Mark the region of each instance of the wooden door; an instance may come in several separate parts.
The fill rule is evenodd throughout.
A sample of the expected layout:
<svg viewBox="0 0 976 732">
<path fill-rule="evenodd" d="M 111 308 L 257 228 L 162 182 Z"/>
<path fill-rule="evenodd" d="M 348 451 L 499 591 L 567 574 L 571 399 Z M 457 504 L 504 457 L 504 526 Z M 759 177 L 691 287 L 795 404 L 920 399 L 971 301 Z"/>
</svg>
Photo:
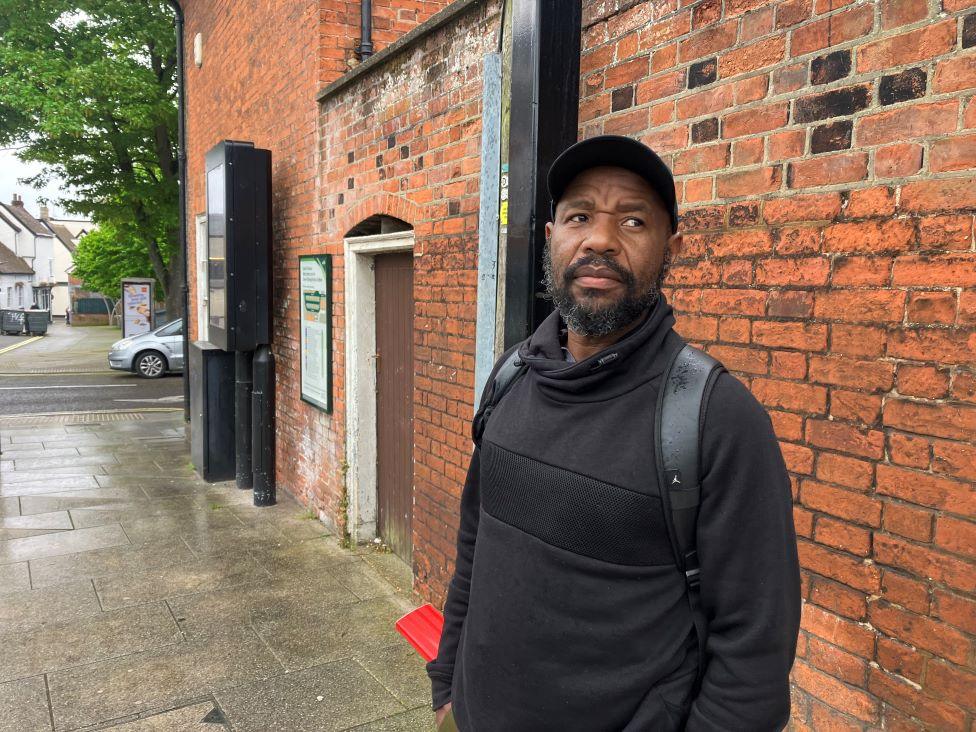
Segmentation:
<svg viewBox="0 0 976 732">
<path fill-rule="evenodd" d="M 380 535 L 395 553 L 407 562 L 412 564 L 413 436 L 413 255 L 409 252 L 375 257 L 377 406 L 377 527 Z"/>
</svg>

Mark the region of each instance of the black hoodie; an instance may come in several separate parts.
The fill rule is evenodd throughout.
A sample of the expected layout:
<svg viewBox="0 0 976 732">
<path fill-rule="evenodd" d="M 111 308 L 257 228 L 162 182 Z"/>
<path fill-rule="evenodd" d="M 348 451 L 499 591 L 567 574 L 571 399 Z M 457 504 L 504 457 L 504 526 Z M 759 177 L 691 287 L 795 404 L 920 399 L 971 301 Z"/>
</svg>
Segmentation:
<svg viewBox="0 0 976 732">
<path fill-rule="evenodd" d="M 698 527 L 702 604 L 709 624 L 704 678 L 699 693 L 691 698 L 699 657 L 683 576 L 675 564 L 659 496 L 654 450 L 654 409 L 662 368 L 654 361 L 675 321 L 663 297 L 640 325 L 611 347 L 575 364 L 565 362 L 561 348 L 562 319 L 555 311 L 519 349 L 529 368 L 497 406 L 472 457 L 462 495 L 455 570 L 445 605 L 445 623 L 437 658 L 428 664 L 435 710 L 450 700 L 460 732 L 695 730 L 775 730 L 787 724 L 790 706 L 788 675 L 794 658 L 799 622 L 799 575 L 789 479 L 767 414 L 741 382 L 723 372 L 709 395 L 701 436 L 702 498 Z"/>
</svg>

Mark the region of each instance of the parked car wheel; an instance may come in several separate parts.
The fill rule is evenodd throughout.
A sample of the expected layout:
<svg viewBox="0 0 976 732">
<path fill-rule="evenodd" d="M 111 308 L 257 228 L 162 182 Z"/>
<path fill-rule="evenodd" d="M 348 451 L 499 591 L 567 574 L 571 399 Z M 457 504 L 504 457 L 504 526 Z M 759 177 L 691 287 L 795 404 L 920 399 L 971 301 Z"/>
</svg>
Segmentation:
<svg viewBox="0 0 976 732">
<path fill-rule="evenodd" d="M 137 356 L 134 364 L 136 373 L 140 376 L 146 378 L 158 378 L 164 375 L 167 369 L 167 363 L 165 357 L 157 351 L 145 351 Z"/>
</svg>

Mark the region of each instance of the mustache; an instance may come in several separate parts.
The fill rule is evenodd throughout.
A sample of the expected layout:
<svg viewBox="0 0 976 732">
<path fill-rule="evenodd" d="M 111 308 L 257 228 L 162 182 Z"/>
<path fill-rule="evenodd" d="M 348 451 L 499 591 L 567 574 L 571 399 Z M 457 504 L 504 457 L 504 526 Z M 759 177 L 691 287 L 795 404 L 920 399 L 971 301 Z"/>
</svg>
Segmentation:
<svg viewBox="0 0 976 732">
<path fill-rule="evenodd" d="M 563 274 L 563 280 L 568 285 L 579 269 L 585 266 L 591 266 L 604 267 L 613 271 L 621 278 L 622 283 L 629 287 L 633 287 L 637 280 L 631 272 L 623 268 L 620 264 L 613 260 L 608 258 L 595 255 L 587 255 L 567 266 Z"/>
</svg>

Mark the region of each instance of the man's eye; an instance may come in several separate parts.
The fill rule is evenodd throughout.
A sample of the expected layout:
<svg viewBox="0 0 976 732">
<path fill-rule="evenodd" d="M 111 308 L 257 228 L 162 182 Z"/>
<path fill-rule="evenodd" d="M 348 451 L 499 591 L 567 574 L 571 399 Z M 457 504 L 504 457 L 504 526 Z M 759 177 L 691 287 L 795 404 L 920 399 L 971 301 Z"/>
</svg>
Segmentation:
<svg viewBox="0 0 976 732">
<path fill-rule="evenodd" d="M 643 226 L 644 222 L 640 219 L 635 217 L 629 217 L 623 221 L 623 226 L 634 228 L 638 227 Z"/>
<path fill-rule="evenodd" d="M 581 223 L 585 222 L 587 219 L 587 215 L 582 213 L 576 213 L 578 214 L 573 214 L 569 216 L 567 220 L 572 222 Z"/>
</svg>

